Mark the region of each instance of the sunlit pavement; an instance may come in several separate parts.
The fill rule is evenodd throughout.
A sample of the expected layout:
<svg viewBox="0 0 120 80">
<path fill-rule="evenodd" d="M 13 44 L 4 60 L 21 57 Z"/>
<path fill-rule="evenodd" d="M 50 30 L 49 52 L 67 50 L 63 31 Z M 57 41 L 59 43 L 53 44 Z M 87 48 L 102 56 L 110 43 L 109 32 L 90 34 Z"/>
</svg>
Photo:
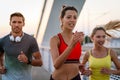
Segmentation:
<svg viewBox="0 0 120 80">
<path fill-rule="evenodd" d="M 50 77 L 50 73 L 47 71 L 42 67 L 34 67 L 32 68 L 33 80 L 49 80 Z"/>
<path fill-rule="evenodd" d="M 50 75 L 51 74 L 42 67 L 34 67 L 32 68 L 32 72 L 33 76 L 32 74 L 33 78 L 32 80 L 49 80 L 50 76 Z M 1 74 L 0 76 L 0 80 L 3 80 L 1 78 Z"/>
</svg>

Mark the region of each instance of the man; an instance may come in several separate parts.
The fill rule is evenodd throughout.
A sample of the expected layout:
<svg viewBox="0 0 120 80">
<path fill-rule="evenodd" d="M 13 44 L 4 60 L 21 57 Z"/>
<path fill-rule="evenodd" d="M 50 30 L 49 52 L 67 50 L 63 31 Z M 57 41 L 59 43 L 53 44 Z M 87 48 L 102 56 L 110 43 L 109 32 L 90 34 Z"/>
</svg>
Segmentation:
<svg viewBox="0 0 120 80">
<path fill-rule="evenodd" d="M 42 66 L 43 63 L 42 62 L 41 55 L 38 47 L 37 42 L 34 37 L 23 32 L 22 29 L 25 24 L 25 19 L 23 15 L 21 13 L 17 12 L 10 15 L 10 23 L 9 23 L 11 27 L 11 32 L 7 35 L 4 37 L 0 39 L 0 72 L 2 75 L 2 80 L 32 80 L 31 71 L 31 67 L 34 66 Z"/>
</svg>

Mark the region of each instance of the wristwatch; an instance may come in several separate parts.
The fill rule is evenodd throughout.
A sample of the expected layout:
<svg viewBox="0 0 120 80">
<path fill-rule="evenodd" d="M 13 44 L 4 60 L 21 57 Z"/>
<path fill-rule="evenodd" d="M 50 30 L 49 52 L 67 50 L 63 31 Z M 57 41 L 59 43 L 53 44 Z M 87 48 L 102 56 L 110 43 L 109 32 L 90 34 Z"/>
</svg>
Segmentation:
<svg viewBox="0 0 120 80">
<path fill-rule="evenodd" d="M 26 64 L 31 64 L 32 62 L 32 60 L 28 59 L 28 63 Z"/>
</svg>

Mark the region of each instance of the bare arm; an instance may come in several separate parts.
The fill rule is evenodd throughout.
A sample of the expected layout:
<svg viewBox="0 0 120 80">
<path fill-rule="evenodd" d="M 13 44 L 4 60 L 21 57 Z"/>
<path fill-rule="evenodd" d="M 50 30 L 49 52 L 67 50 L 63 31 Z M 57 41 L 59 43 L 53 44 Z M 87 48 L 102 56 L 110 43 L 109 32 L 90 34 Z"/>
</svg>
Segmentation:
<svg viewBox="0 0 120 80">
<path fill-rule="evenodd" d="M 89 52 L 86 52 L 83 57 L 82 64 L 80 65 L 84 66 L 80 69 L 81 74 L 83 75 L 87 75 L 88 76 L 92 74 L 92 73 L 91 69 L 90 71 L 88 66 L 88 68 L 85 68 L 85 64 L 88 62 L 89 56 Z"/>
<path fill-rule="evenodd" d="M 4 54 L 2 53 L 0 53 L 0 66 L 3 66 L 3 60 Z"/>
<path fill-rule="evenodd" d="M 4 53 L 0 53 L 0 74 L 2 74 L 6 73 L 6 68 L 4 66 L 3 61 Z"/>
<path fill-rule="evenodd" d="M 63 53 L 59 56 L 59 54 L 58 47 L 60 42 L 59 41 L 58 37 L 57 36 L 53 36 L 55 37 L 51 38 L 50 43 L 50 48 L 52 49 L 50 49 L 53 61 L 54 67 L 57 69 L 63 64 L 69 54 L 72 49 L 73 46 L 71 45 L 69 45 Z"/>
<path fill-rule="evenodd" d="M 36 66 L 42 66 L 43 64 L 40 52 L 39 51 L 34 53 L 33 52 L 33 56 L 32 54 L 33 58 L 31 62 L 31 65 Z"/>
<path fill-rule="evenodd" d="M 88 60 L 89 56 L 89 52 L 86 52 L 83 57 L 82 62 L 83 65 L 85 65 Z"/>
<path fill-rule="evenodd" d="M 72 38 L 69 43 L 67 47 L 61 55 L 59 55 L 59 49 L 58 49 L 60 42 L 59 37 L 57 36 L 52 37 L 50 41 L 51 54 L 52 56 L 54 67 L 57 69 L 62 65 L 69 55 L 71 51 L 74 47 L 76 43 L 80 41 L 82 37 L 80 37 L 81 35 L 80 34 L 76 32 L 72 37 Z"/>
<path fill-rule="evenodd" d="M 33 53 L 32 56 L 32 60 L 29 60 L 28 58 L 22 50 L 21 52 L 18 56 L 18 60 L 21 62 L 23 62 L 27 64 L 30 64 L 34 66 L 42 66 L 43 63 L 42 62 L 41 55 L 39 51 Z"/>
<path fill-rule="evenodd" d="M 119 74 L 120 76 L 120 63 L 118 59 L 117 55 L 112 49 L 110 52 L 111 59 L 114 63 L 117 69 L 112 70 L 114 69 L 102 68 L 101 72 L 105 74 Z"/>
<path fill-rule="evenodd" d="M 118 70 L 111 70 L 111 73 L 114 74 L 119 74 L 120 76 L 120 61 L 119 61 L 116 53 L 112 50 L 111 51 L 111 58 L 115 65 L 117 69 Z"/>
<path fill-rule="evenodd" d="M 81 73 L 82 71 L 82 74 L 85 70 L 85 64 L 88 62 L 89 54 L 87 51 L 83 56 L 83 58 L 81 62 L 81 65 L 79 67 Z"/>
</svg>

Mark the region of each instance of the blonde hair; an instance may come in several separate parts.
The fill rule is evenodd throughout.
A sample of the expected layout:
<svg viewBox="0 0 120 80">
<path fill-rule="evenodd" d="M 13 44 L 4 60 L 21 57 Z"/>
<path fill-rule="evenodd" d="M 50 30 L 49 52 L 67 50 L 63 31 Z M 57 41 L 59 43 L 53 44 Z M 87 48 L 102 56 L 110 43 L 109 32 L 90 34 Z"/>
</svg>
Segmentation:
<svg viewBox="0 0 120 80">
<path fill-rule="evenodd" d="M 98 30 L 103 30 L 105 33 L 106 35 L 106 30 L 102 27 L 95 27 L 92 32 L 90 37 L 92 38 L 96 33 Z"/>
</svg>

